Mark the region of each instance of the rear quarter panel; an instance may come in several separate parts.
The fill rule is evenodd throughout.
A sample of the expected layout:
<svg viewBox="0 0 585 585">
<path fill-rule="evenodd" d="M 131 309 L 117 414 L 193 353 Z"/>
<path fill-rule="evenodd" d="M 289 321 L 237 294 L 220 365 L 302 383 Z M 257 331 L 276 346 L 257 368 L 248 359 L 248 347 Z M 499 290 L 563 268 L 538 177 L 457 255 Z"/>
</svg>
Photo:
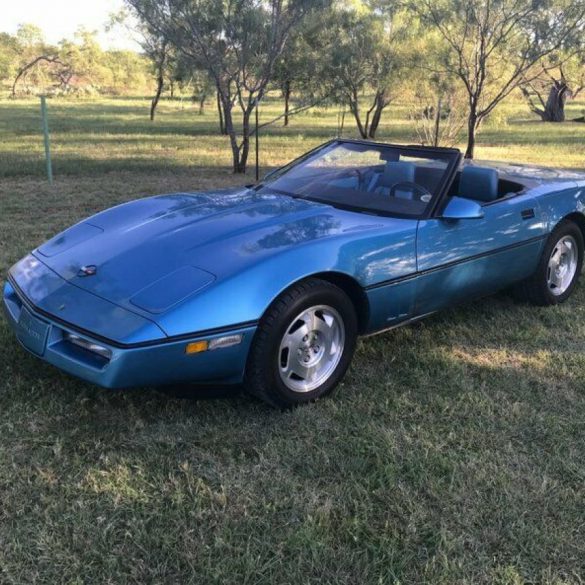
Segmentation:
<svg viewBox="0 0 585 585">
<path fill-rule="evenodd" d="M 545 184 L 534 189 L 538 196 L 538 201 L 548 233 L 550 233 L 560 221 L 568 215 L 574 213 L 578 213 L 585 217 L 585 181 L 577 181 L 572 183 Z"/>
</svg>

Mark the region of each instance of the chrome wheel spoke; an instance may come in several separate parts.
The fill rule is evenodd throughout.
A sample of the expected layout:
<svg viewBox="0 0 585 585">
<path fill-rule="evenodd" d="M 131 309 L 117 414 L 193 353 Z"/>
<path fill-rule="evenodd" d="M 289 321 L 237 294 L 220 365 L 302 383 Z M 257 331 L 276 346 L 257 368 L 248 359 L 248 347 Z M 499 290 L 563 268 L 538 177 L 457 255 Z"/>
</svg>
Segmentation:
<svg viewBox="0 0 585 585">
<path fill-rule="evenodd" d="M 316 311 L 312 311 L 311 316 L 311 327 L 314 332 L 319 332 L 323 333 L 327 335 L 333 321 L 333 317 L 328 314 L 323 314 L 321 311 L 318 315 Z"/>
<path fill-rule="evenodd" d="M 307 336 L 310 331 L 309 327 L 305 324 L 304 324 L 285 337 L 286 342 L 292 347 L 300 346 L 303 342 L 303 338 Z"/>
<path fill-rule="evenodd" d="M 558 266 L 559 263 L 561 258 L 562 250 L 562 245 L 560 242 L 552 253 L 549 264 L 552 262 L 553 263 Z"/>
<path fill-rule="evenodd" d="M 564 240 L 562 243 L 562 253 L 567 254 L 572 253 L 573 248 L 573 244 L 571 240 Z"/>
<path fill-rule="evenodd" d="M 561 238 L 555 247 L 549 259 L 546 276 L 549 289 L 554 295 L 558 296 L 565 293 L 572 283 L 576 273 L 578 262 L 578 249 L 575 241 L 572 236 L 568 235 Z"/>
<path fill-rule="evenodd" d="M 296 360 L 292 360 L 292 361 L 289 373 L 289 377 L 294 374 L 295 375 L 302 380 L 309 383 L 315 372 L 315 367 L 310 367 L 304 366 Z"/>
<path fill-rule="evenodd" d="M 279 368 L 281 379 L 288 388 L 296 392 L 309 392 L 319 387 L 333 374 L 342 356 L 345 342 L 345 333 L 342 319 L 339 313 L 331 307 L 322 305 L 309 308 L 298 315 L 290 324 L 286 331 L 280 344 L 279 359 Z"/>
<path fill-rule="evenodd" d="M 557 269 L 551 271 L 551 274 L 549 278 L 549 282 L 551 286 L 558 288 L 562 286 L 562 279 L 559 274 Z"/>
</svg>

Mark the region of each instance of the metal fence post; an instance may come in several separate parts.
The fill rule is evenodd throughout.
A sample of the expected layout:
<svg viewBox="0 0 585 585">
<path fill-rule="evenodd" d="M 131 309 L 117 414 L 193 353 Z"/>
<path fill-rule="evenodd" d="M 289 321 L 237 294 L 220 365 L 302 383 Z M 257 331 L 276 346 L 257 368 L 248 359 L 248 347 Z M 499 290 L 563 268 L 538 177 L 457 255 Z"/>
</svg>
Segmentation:
<svg viewBox="0 0 585 585">
<path fill-rule="evenodd" d="M 42 95 L 41 98 L 41 110 L 44 139 L 44 143 L 45 155 L 47 178 L 50 185 L 53 185 L 53 176 L 51 156 L 50 145 L 50 140 L 48 120 L 48 114 L 46 100 L 46 96 Z"/>
<path fill-rule="evenodd" d="M 255 176 L 256 182 L 259 182 L 259 110 L 258 112 L 259 104 L 259 100 L 257 97 L 256 101 L 255 116 Z"/>
</svg>

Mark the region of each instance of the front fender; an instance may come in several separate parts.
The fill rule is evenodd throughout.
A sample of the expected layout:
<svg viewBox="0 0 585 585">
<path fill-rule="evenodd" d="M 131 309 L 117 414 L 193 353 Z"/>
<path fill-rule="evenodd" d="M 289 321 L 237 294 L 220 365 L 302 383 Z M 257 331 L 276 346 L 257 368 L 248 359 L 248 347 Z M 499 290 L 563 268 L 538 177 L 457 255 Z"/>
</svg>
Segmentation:
<svg viewBox="0 0 585 585">
<path fill-rule="evenodd" d="M 156 322 L 169 336 L 182 335 L 192 332 L 257 322 L 274 299 L 295 282 L 319 273 L 333 272 L 353 278 L 362 288 L 413 273 L 416 269 L 415 245 L 416 225 L 413 221 L 411 227 L 403 232 L 385 233 L 371 233 L 359 238 L 348 236 L 308 243 L 287 249 L 273 255 L 262 257 L 258 262 L 250 264 L 244 269 L 221 279 L 169 312 L 157 317 Z"/>
</svg>

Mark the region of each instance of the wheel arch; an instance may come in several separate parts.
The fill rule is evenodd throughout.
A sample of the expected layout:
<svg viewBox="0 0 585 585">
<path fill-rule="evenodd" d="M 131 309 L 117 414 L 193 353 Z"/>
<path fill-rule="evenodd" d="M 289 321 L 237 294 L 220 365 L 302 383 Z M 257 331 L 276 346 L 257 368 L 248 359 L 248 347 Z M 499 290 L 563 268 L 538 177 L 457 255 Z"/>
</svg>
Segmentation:
<svg viewBox="0 0 585 585">
<path fill-rule="evenodd" d="M 323 280 L 340 288 L 349 298 L 355 308 L 358 322 L 358 333 L 361 334 L 366 331 L 370 313 L 370 308 L 368 298 L 364 290 L 355 278 L 342 272 L 332 271 L 325 271 L 306 275 L 290 283 L 278 296 L 301 282 L 311 279 L 318 279 Z M 268 311 L 268 306 L 265 312 Z"/>
<path fill-rule="evenodd" d="M 327 281 L 336 286 L 345 292 L 352 302 L 354 306 L 358 320 L 358 332 L 361 334 L 365 332 L 369 320 L 370 308 L 368 298 L 364 290 L 354 278 L 344 273 L 331 271 L 333 272 L 322 272 L 311 275 L 310 278 L 316 278 Z"/>
<path fill-rule="evenodd" d="M 554 227 L 556 228 L 561 222 L 566 221 L 571 221 L 576 224 L 579 228 L 585 242 L 585 215 L 579 212 L 572 212 L 562 218 Z"/>
</svg>

